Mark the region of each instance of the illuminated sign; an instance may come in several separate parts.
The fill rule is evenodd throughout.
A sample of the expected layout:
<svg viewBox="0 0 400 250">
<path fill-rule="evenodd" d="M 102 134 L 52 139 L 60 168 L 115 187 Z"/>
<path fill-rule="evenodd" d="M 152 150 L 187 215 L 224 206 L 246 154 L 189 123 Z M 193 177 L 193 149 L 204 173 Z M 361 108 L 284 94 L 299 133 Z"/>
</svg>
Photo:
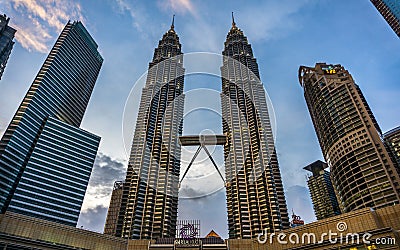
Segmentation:
<svg viewBox="0 0 400 250">
<path fill-rule="evenodd" d="M 195 238 L 198 234 L 199 229 L 193 224 L 187 223 L 189 224 L 183 225 L 180 229 L 180 230 L 179 234 L 181 238 L 186 239 L 191 239 Z"/>
<path fill-rule="evenodd" d="M 195 247 L 199 247 L 201 245 L 201 241 L 198 237 L 200 236 L 200 221 L 196 220 L 189 220 L 191 221 L 186 220 L 182 221 L 180 219 L 177 223 L 177 235 L 179 235 L 179 238 L 174 240 L 174 246 L 177 248 Z"/>
<path fill-rule="evenodd" d="M 333 65 L 326 65 L 328 66 L 323 66 L 322 69 L 323 70 L 325 74 L 336 74 L 336 69 L 334 69 Z"/>
<path fill-rule="evenodd" d="M 201 240 L 198 238 L 194 238 L 190 239 L 175 239 L 174 244 L 176 248 L 182 248 L 195 247 L 199 247 L 201 244 Z"/>
</svg>

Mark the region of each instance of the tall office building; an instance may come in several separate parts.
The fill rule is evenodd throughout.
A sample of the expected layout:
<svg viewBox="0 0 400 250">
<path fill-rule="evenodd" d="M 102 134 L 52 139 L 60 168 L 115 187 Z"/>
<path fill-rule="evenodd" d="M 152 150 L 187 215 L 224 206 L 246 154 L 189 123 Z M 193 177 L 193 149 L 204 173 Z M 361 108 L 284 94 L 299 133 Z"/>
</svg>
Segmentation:
<svg viewBox="0 0 400 250">
<path fill-rule="evenodd" d="M 116 235 L 117 222 L 121 205 L 122 197 L 123 186 L 123 182 L 121 181 L 116 181 L 114 184 L 113 190 L 111 196 L 110 203 L 107 214 L 104 230 L 104 234 L 112 235 Z"/>
<path fill-rule="evenodd" d="M 243 33 L 236 25 L 232 16 L 232 26 L 227 36 L 223 52 L 223 64 L 221 68 L 222 78 L 222 90 L 221 95 L 223 126 L 223 131 L 227 136 L 227 143 L 224 147 L 227 205 L 229 234 L 229 238 L 255 238 L 267 228 L 270 232 L 275 232 L 289 227 L 289 220 L 284 193 L 274 142 L 264 89 L 259 77 L 258 65 L 253 53 L 251 46 Z"/>
<path fill-rule="evenodd" d="M 371 0 L 371 1 L 380 13 L 390 26 L 396 34 L 400 37 L 400 1 L 396 0 Z"/>
<path fill-rule="evenodd" d="M 142 94 L 125 182 L 123 190 L 120 214 L 117 224 L 117 235 L 125 238 L 142 239 L 168 238 L 175 237 L 175 231 L 177 220 L 178 198 L 178 188 L 180 169 L 180 158 L 181 148 L 178 141 L 182 131 L 182 125 L 184 102 L 183 88 L 184 82 L 183 56 L 179 39 L 172 22 L 171 27 L 163 36 L 154 52 L 153 60 L 150 62 L 145 86 L 142 90 Z"/>
<path fill-rule="evenodd" d="M 384 133 L 383 137 L 385 142 L 388 147 L 388 150 L 391 151 L 392 154 L 395 159 L 398 163 L 398 168 L 400 173 L 400 126 L 399 126 L 385 133 Z"/>
<path fill-rule="evenodd" d="M 9 26 L 8 25 L 10 18 L 9 18 L 4 14 L 5 15 L 0 15 L 0 80 L 2 76 L 8 60 L 10 54 L 14 44 L 13 40 L 16 30 Z"/>
<path fill-rule="evenodd" d="M 68 22 L 54 45 L 4 134 L 0 142 L 0 205 L 1 213 L 8 211 L 27 215 L 74 226 L 76 225 L 99 143 L 99 137 L 79 128 L 102 64 L 103 60 L 97 50 L 97 45 L 81 22 Z"/>
<path fill-rule="evenodd" d="M 324 63 L 318 63 L 313 67 L 299 66 L 299 81 L 304 90 L 304 94 L 324 157 L 330 168 L 331 178 L 342 213 L 367 207 L 378 208 L 399 203 L 400 179 L 394 163 L 381 139 L 381 131 L 359 87 L 354 81 L 350 73 L 340 65 L 328 65 Z"/>
<path fill-rule="evenodd" d="M 309 171 L 313 174 L 308 176 L 307 181 L 311 196 L 314 210 L 316 216 L 318 220 L 324 219 L 330 217 L 341 214 L 339 205 L 334 190 L 332 183 L 330 179 L 330 172 L 325 170 L 329 166 L 324 162 L 318 160 L 304 167 L 304 169 Z"/>
</svg>

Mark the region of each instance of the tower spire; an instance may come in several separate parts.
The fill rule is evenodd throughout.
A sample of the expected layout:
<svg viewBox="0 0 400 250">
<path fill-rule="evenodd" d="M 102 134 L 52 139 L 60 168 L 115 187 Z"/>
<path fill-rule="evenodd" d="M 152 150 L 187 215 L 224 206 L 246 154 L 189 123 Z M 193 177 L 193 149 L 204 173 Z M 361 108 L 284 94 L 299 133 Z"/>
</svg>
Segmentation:
<svg viewBox="0 0 400 250">
<path fill-rule="evenodd" d="M 234 18 L 234 14 L 232 11 L 232 27 L 236 27 L 236 24 Z"/>
<path fill-rule="evenodd" d="M 171 30 L 174 30 L 174 20 L 175 14 L 173 14 L 172 22 L 171 26 Z"/>
</svg>

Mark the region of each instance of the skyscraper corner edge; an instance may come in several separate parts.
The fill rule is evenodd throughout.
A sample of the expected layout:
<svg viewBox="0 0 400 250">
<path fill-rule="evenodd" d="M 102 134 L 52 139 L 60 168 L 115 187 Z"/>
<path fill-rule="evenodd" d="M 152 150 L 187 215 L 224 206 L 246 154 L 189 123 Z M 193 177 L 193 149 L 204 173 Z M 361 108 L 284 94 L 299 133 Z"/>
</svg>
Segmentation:
<svg viewBox="0 0 400 250">
<path fill-rule="evenodd" d="M 0 81 L 1 79 L 4 71 L 8 60 L 15 42 L 13 41 L 16 31 L 17 30 L 13 28 L 8 25 L 10 20 L 11 19 L 5 15 L 7 14 L 2 14 L 4 15 L 0 15 Z"/>
<path fill-rule="evenodd" d="M 84 27 L 77 22 L 68 22 L 61 32 L 10 123 L 0 142 L 0 169 L 2 173 L 0 177 L 0 208 L 2 212 L 11 211 L 74 226 L 77 221 L 80 210 L 100 141 L 100 137 L 80 128 L 81 123 L 103 62 L 102 58 L 97 50 L 97 45 Z"/>
<path fill-rule="evenodd" d="M 400 39 L 400 2 L 396 0 L 370 0 L 371 2 L 386 21 L 388 24 L 397 35 Z"/>
<path fill-rule="evenodd" d="M 103 61 L 104 61 L 104 59 L 98 50 L 98 45 L 92 36 L 88 31 L 86 27 L 83 25 L 82 21 L 77 20 L 72 22 L 68 20 L 68 24 L 71 24 L 76 26 L 82 33 L 86 39 L 86 40 L 90 45 L 93 50 L 97 51 L 97 55 L 100 60 Z"/>
</svg>

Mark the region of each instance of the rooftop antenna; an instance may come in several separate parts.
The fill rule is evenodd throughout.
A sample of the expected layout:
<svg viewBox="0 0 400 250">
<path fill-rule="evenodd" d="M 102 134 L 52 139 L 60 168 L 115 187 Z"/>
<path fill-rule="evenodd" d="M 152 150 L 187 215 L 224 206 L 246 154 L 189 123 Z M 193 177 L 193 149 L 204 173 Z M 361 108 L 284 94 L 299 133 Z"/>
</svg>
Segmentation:
<svg viewBox="0 0 400 250">
<path fill-rule="evenodd" d="M 232 11 L 232 27 L 236 27 L 236 24 L 234 18 L 234 14 Z"/>
<path fill-rule="evenodd" d="M 173 14 L 172 22 L 171 27 L 172 30 L 174 30 L 174 20 L 175 14 Z"/>
</svg>

